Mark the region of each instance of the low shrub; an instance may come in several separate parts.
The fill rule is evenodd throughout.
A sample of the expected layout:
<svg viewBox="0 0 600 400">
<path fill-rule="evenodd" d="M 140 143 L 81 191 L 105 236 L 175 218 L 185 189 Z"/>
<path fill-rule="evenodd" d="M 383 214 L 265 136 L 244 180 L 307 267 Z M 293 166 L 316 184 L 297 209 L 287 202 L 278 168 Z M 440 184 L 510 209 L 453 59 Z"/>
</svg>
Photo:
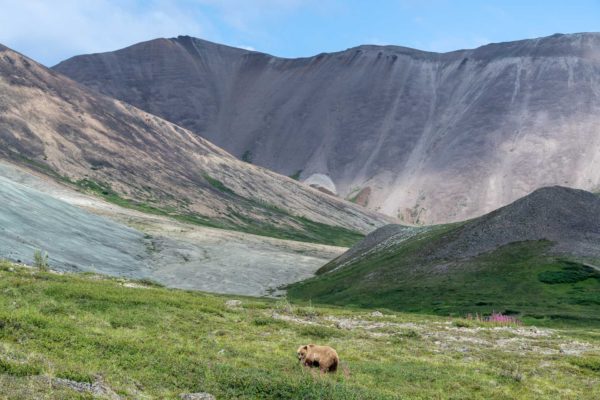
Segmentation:
<svg viewBox="0 0 600 400">
<path fill-rule="evenodd" d="M 551 271 L 545 271 L 538 274 L 539 281 L 548 284 L 556 284 L 575 283 L 592 278 L 600 279 L 600 273 L 591 267 L 579 263 L 564 261 L 562 263 L 563 266 L 561 270 Z"/>
<path fill-rule="evenodd" d="M 25 363 L 19 363 L 11 361 L 0 359 L 0 374 L 6 374 L 14 376 L 21 377 L 39 375 L 42 373 L 42 368 L 37 365 Z"/>
<path fill-rule="evenodd" d="M 471 328 L 477 326 L 470 320 L 464 320 L 460 319 L 462 320 L 456 320 L 452 321 L 452 325 L 455 327 L 464 328 Z"/>
<path fill-rule="evenodd" d="M 49 268 L 48 258 L 49 258 L 47 253 L 40 250 L 35 250 L 34 255 L 34 264 L 33 266 L 41 271 L 47 271 Z"/>
<path fill-rule="evenodd" d="M 95 380 L 91 375 L 83 373 L 72 371 L 63 371 L 56 374 L 57 379 L 58 378 L 65 379 L 76 382 L 93 384 Z"/>
<path fill-rule="evenodd" d="M 593 371 L 594 372 L 600 372 L 600 358 L 596 357 L 579 357 L 571 360 L 571 363 L 581 368 L 582 368 Z"/>
<path fill-rule="evenodd" d="M 281 326 L 285 326 L 288 324 L 284 321 L 268 317 L 257 317 L 252 320 L 253 324 L 257 326 L 265 326 L 270 325 Z"/>
</svg>

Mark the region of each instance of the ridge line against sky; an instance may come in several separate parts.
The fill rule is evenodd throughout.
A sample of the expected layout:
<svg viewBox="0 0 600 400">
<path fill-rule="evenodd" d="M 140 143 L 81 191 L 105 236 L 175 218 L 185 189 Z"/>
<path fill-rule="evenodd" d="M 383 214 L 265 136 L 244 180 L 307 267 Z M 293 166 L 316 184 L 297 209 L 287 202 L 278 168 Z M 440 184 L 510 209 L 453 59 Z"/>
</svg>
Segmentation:
<svg viewBox="0 0 600 400">
<path fill-rule="evenodd" d="M 405 46 L 427 51 L 444 52 L 466 48 L 473 48 L 492 42 L 501 42 L 546 36 L 556 33 L 600 31 L 600 0 L 559 1 L 540 1 L 409 0 L 170 0 L 0 0 L 0 42 L 48 66 L 78 54 L 110 51 L 155 38 L 188 35 L 227 45 L 259 51 L 282 57 L 301 57 L 342 50 L 364 44 Z"/>
</svg>

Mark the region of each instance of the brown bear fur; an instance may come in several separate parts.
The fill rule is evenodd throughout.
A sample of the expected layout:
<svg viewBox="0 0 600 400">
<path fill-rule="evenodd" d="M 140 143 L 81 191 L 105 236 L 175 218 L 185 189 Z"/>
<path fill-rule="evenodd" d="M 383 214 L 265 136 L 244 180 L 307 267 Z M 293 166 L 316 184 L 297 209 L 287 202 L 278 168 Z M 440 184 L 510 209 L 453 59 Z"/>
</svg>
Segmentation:
<svg viewBox="0 0 600 400">
<path fill-rule="evenodd" d="M 302 364 L 309 367 L 319 367 L 322 372 L 335 372 L 339 363 L 339 358 L 337 352 L 332 348 L 328 346 L 320 346 L 312 344 L 300 346 L 297 351 L 297 355 Z"/>
</svg>

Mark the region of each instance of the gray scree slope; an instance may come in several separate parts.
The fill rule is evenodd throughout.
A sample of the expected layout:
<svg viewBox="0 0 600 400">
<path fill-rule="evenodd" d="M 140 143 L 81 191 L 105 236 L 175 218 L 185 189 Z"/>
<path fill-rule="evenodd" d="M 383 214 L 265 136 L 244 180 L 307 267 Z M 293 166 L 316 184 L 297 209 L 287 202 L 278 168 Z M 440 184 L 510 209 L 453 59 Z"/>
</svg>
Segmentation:
<svg viewBox="0 0 600 400">
<path fill-rule="evenodd" d="M 150 278 L 171 287 L 232 294 L 255 295 L 270 294 L 282 285 L 308 278 L 322 265 L 343 252 L 344 248 L 274 239 L 237 232 L 183 224 L 164 217 L 145 214 L 113 205 L 0 161 L 0 257 L 31 264 L 35 249 L 47 251 L 50 257 L 49 263 L 52 269 L 64 271 L 88 271 L 132 278 Z"/>
<path fill-rule="evenodd" d="M 148 270 L 145 264 L 146 249 L 142 233 L 103 217 L 97 216 L 31 188 L 6 178 L 5 167 L 0 165 L 0 233 L 0 257 L 31 264 L 35 249 L 47 251 L 50 257 L 49 261 L 52 267 L 63 270 L 82 271 L 93 271 L 139 278 L 147 277 Z"/>
<path fill-rule="evenodd" d="M 194 131 L 236 155 L 286 175 L 301 171 L 303 180 L 320 173 L 331 178 L 338 194 L 409 222 L 436 223 L 462 220 L 489 212 L 543 186 L 557 184 L 592 190 L 600 185 L 600 33 L 556 35 L 545 38 L 487 45 L 476 49 L 439 54 L 394 46 L 361 46 L 340 52 L 299 59 L 285 59 L 220 45 L 189 37 L 153 40 L 114 52 L 74 57 L 57 65 L 54 69 L 105 94 L 119 98 Z"/>
</svg>

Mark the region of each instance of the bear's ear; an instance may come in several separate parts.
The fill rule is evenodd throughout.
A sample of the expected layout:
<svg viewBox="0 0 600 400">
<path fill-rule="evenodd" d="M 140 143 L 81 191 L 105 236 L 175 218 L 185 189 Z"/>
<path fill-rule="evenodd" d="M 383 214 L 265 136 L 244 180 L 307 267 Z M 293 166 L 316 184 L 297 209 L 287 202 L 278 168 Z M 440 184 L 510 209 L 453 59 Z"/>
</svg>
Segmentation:
<svg viewBox="0 0 600 400">
<path fill-rule="evenodd" d="M 303 348 L 305 350 L 309 349 L 308 348 L 308 345 L 304 345 Z"/>
<path fill-rule="evenodd" d="M 310 347 L 314 347 L 316 345 L 312 344 L 307 345 Z"/>
</svg>

